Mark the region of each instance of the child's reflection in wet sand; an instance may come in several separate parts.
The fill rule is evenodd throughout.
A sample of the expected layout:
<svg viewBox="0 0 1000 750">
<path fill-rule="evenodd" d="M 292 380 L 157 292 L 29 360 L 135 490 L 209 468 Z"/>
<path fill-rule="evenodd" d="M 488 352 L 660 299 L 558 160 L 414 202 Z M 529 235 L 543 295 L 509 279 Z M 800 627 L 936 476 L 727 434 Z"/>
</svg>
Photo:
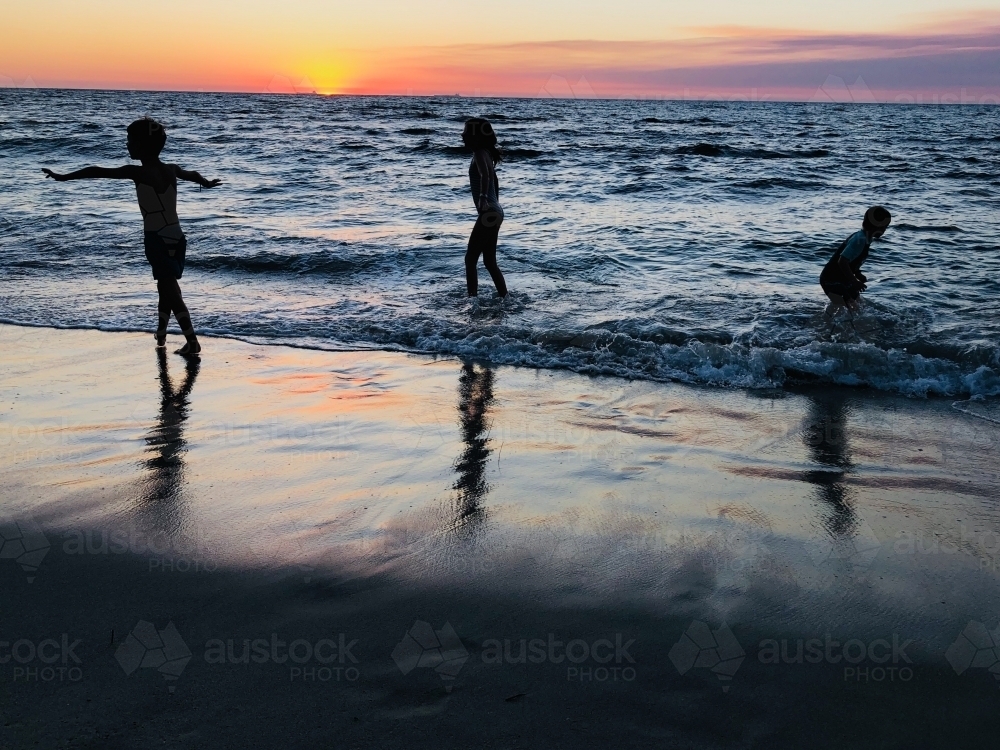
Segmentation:
<svg viewBox="0 0 1000 750">
<path fill-rule="evenodd" d="M 852 535 L 859 523 L 853 507 L 854 502 L 845 479 L 852 472 L 853 466 L 847 432 L 848 403 L 842 395 L 827 396 L 815 396 L 811 398 L 809 421 L 803 433 L 804 440 L 814 461 L 823 467 L 807 473 L 807 480 L 817 487 L 816 496 L 828 509 L 824 525 L 828 533 L 834 538 Z"/>
<path fill-rule="evenodd" d="M 455 508 L 454 524 L 456 528 L 467 524 L 483 514 L 482 501 L 490 489 L 485 477 L 487 463 L 492 452 L 489 446 L 489 431 L 492 424 L 487 418 L 494 399 L 493 393 L 494 373 L 489 366 L 464 363 L 459 382 L 459 402 L 460 424 L 465 447 L 454 466 L 459 476 L 453 487 L 458 493 Z"/>
<path fill-rule="evenodd" d="M 186 358 L 184 380 L 176 390 L 169 372 L 166 351 L 161 348 L 157 350 L 160 391 L 160 406 L 157 424 L 145 437 L 147 457 L 142 464 L 151 473 L 143 484 L 140 500 L 141 505 L 147 513 L 152 512 L 161 531 L 176 531 L 180 524 L 178 501 L 183 488 L 184 456 L 187 450 L 187 442 L 184 436 L 184 424 L 188 417 L 190 404 L 189 398 L 200 369 L 200 357 Z"/>
</svg>

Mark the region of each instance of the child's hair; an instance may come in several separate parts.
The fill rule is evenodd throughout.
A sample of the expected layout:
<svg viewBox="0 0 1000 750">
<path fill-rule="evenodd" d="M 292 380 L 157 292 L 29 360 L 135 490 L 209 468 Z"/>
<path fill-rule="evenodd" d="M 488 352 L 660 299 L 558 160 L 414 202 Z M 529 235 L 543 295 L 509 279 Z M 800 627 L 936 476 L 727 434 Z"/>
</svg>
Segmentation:
<svg viewBox="0 0 1000 750">
<path fill-rule="evenodd" d="M 502 154 L 498 146 L 498 140 L 490 122 L 483 118 L 470 118 L 465 123 L 463 134 L 463 139 L 468 147 L 474 150 L 487 150 L 495 165 L 502 160 Z"/>
<path fill-rule="evenodd" d="M 873 206 L 866 212 L 863 223 L 863 229 L 885 230 L 889 225 L 891 221 L 891 215 L 889 211 L 881 206 Z"/>
<path fill-rule="evenodd" d="M 151 118 L 147 117 L 131 123 L 127 129 L 129 139 L 134 145 L 139 153 L 151 157 L 158 157 L 166 142 L 166 133 L 163 125 Z"/>
</svg>

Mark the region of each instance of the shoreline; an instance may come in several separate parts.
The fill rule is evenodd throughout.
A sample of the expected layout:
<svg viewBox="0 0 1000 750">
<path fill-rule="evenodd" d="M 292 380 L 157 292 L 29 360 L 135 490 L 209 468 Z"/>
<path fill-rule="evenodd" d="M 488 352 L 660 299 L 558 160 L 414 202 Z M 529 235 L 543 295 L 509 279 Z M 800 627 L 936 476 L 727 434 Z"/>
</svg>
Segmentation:
<svg viewBox="0 0 1000 750">
<path fill-rule="evenodd" d="M 208 330 L 198 335 L 201 339 L 230 341 L 256 347 L 274 347 L 317 352 L 344 353 L 371 352 L 428 358 L 434 361 L 468 361 L 494 368 L 509 368 L 539 372 L 565 373 L 585 378 L 618 380 L 629 383 L 634 382 L 741 393 L 807 395 L 814 391 L 840 389 L 861 395 L 868 394 L 875 398 L 902 398 L 920 401 L 952 401 L 952 405 L 977 403 L 992 406 L 1000 402 L 997 395 L 940 394 L 927 386 L 922 393 L 893 391 L 868 383 L 823 382 L 807 370 L 796 371 L 783 383 L 758 386 L 725 382 L 696 382 L 675 378 L 636 377 L 608 372 L 587 372 L 591 365 L 578 370 L 568 365 L 536 365 L 495 361 L 486 356 L 424 350 L 399 345 L 395 347 L 381 343 L 350 343 L 334 341 L 326 345 L 319 343 L 298 343 L 294 341 L 276 341 Z M 40 324 L 13 322 L 0 318 L 0 326 L 57 331 L 91 331 L 100 333 L 153 334 L 154 328 Z M 975 411 L 962 411 L 968 416 L 1000 424 L 1000 411 L 989 409 L 988 415 Z M 167 333 L 176 339 L 182 335 L 175 323 Z M 174 353 L 168 342 L 167 352 Z M 978 371 L 964 377 L 972 378 Z"/>
<path fill-rule="evenodd" d="M 0 662 L 1 712 L 13 747 L 71 741 L 93 747 L 327 745 L 409 747 L 601 746 L 655 742 L 686 747 L 900 747 L 995 736 L 996 681 L 986 668 L 961 664 L 967 638 L 996 627 L 1000 597 L 1000 526 L 995 459 L 1000 427 L 958 413 L 947 403 L 830 387 L 808 392 L 749 392 L 597 377 L 371 350 L 332 352 L 214 339 L 200 363 L 154 352 L 148 335 L 31 328 L 31 337 L 0 324 L 0 404 L 4 547 L 0 567 L 9 594 L 0 635 L 32 644 L 32 660 Z M 66 635 L 81 679 L 42 679 L 41 643 Z M 311 648 L 302 664 L 281 659 L 296 640 Z M 245 642 L 266 641 L 255 660 L 241 661 Z"/>
</svg>

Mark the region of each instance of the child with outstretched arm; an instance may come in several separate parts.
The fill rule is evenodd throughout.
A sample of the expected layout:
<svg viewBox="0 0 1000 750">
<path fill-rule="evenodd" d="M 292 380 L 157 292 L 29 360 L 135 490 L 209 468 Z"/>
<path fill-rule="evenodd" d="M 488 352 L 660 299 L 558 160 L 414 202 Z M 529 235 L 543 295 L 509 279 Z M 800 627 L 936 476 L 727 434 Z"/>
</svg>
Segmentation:
<svg viewBox="0 0 1000 750">
<path fill-rule="evenodd" d="M 201 351 L 201 346 L 195 334 L 189 312 L 183 300 L 178 280 L 182 277 L 186 247 L 186 239 L 181 229 L 176 208 L 178 179 L 193 182 L 209 189 L 220 184 L 220 179 L 208 180 L 195 171 L 188 171 L 176 165 L 161 162 L 160 154 L 166 142 L 166 134 L 162 125 L 154 120 L 147 118 L 133 122 L 127 129 L 129 157 L 141 161 L 141 166 L 129 165 L 113 168 L 91 166 L 66 174 L 59 174 L 44 168 L 45 175 L 59 181 L 100 178 L 133 180 L 143 219 L 145 254 L 157 282 L 159 320 L 155 336 L 157 348 L 165 346 L 168 322 L 172 311 L 186 339 L 186 344 L 176 352 L 183 355 L 198 355 Z"/>
</svg>

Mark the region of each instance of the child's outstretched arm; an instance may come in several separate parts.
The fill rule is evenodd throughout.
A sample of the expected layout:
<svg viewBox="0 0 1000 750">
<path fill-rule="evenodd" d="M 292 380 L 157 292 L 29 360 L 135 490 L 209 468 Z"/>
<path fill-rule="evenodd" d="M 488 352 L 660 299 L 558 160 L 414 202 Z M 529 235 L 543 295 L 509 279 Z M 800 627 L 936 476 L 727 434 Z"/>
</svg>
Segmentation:
<svg viewBox="0 0 1000 750">
<path fill-rule="evenodd" d="M 176 177 L 183 180 L 193 182 L 205 188 L 211 188 L 221 184 L 221 180 L 217 179 L 209 180 L 205 178 L 196 171 L 189 171 L 184 169 L 177 165 L 171 165 Z"/>
<path fill-rule="evenodd" d="M 66 174 L 60 174 L 46 168 L 42 169 L 46 176 L 60 182 L 70 180 L 104 178 L 109 179 L 125 179 L 138 180 L 141 173 L 141 168 L 135 165 L 126 165 L 118 168 L 108 168 L 91 166 Z"/>
</svg>

